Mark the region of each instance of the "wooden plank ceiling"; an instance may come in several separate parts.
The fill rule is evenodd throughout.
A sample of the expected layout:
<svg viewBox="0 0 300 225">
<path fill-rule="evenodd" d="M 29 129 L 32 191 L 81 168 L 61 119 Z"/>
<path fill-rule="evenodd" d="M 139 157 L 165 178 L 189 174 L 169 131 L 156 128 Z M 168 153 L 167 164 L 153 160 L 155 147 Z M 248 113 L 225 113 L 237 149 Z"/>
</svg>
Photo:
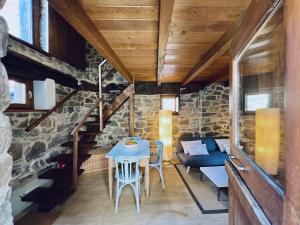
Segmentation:
<svg viewBox="0 0 300 225">
<path fill-rule="evenodd" d="M 183 82 L 185 78 L 189 73 L 199 62 L 206 52 L 211 49 L 220 38 L 233 24 L 240 16 L 249 5 L 250 0 L 179 0 L 169 1 L 172 6 L 168 7 L 165 5 L 161 4 L 164 8 L 160 8 L 160 0 L 77 0 L 87 15 L 95 25 L 98 30 L 103 36 L 129 72 L 133 76 L 136 81 L 156 81 L 158 74 L 158 63 L 160 66 L 160 78 L 162 82 Z M 193 80 L 198 81 L 208 81 L 221 74 L 228 75 L 229 61 L 228 51 L 213 62 L 204 70 L 197 74 Z M 160 24 L 159 18 L 163 18 L 165 22 L 169 19 L 158 15 L 164 13 L 164 9 L 169 10 L 165 13 L 170 16 L 170 23 L 166 25 L 166 22 Z M 160 39 L 159 35 L 163 35 L 163 43 L 158 43 Z M 157 50 L 160 45 L 160 52 Z"/>
<path fill-rule="evenodd" d="M 99 30 L 125 66 L 136 80 L 151 81 L 156 81 L 157 65 L 158 37 L 159 0 L 80 0 L 80 3 L 87 14 Z"/>
</svg>

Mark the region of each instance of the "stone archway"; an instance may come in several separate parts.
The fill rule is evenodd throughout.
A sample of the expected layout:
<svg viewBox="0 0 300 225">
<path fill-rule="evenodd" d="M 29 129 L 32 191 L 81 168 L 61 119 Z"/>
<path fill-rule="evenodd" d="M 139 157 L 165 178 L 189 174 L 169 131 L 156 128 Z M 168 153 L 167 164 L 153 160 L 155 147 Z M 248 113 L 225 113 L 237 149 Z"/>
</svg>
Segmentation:
<svg viewBox="0 0 300 225">
<path fill-rule="evenodd" d="M 12 175 L 12 157 L 7 153 L 12 137 L 12 133 L 9 118 L 2 113 L 8 107 L 10 99 L 9 94 L 8 80 L 7 73 L 3 64 L 0 61 L 0 224 L 8 225 L 12 225 L 13 223 L 11 204 L 10 197 L 11 199 L 11 188 L 9 185 Z M 8 33 L 8 29 L 7 24 L 4 18 L 0 17 L 0 59 L 5 56 L 7 51 Z M 0 10 L 3 6 L 6 0 L 0 0 Z"/>
</svg>

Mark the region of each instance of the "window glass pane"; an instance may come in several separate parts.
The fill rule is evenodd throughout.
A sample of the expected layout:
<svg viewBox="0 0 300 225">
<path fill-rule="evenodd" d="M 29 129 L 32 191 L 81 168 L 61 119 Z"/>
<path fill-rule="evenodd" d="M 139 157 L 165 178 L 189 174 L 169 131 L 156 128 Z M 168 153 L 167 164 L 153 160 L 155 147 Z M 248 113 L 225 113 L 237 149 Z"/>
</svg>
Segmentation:
<svg viewBox="0 0 300 225">
<path fill-rule="evenodd" d="M 274 179 L 279 184 L 284 186 L 283 156 L 284 154 L 284 122 L 283 118 L 284 108 L 284 39 L 283 10 L 280 8 L 256 35 L 254 39 L 248 46 L 239 60 L 239 98 L 238 131 L 237 135 L 238 139 L 237 145 L 241 146 L 242 151 L 252 159 L 263 171 Z"/>
<path fill-rule="evenodd" d="M 162 109 L 165 110 L 170 110 L 175 111 L 176 109 L 175 105 L 176 106 L 175 96 L 174 98 L 163 98 L 162 101 Z"/>
<path fill-rule="evenodd" d="M 0 10 L 0 15 L 4 17 L 6 20 L 8 24 L 9 29 L 9 33 L 16 37 L 17 37 L 27 42 L 32 44 L 33 42 L 33 33 L 32 29 L 33 25 L 32 16 L 32 0 L 7 0 L 2 10 Z"/>
<path fill-rule="evenodd" d="M 40 36 L 40 45 L 43 50 L 47 52 L 49 52 L 49 19 L 48 0 L 42 0 L 41 3 L 41 10 L 40 27 L 40 31 L 41 29 Z"/>
<path fill-rule="evenodd" d="M 11 104 L 26 104 L 26 85 L 23 83 L 18 82 L 13 80 L 9 80 L 9 88 L 11 100 Z"/>
<path fill-rule="evenodd" d="M 248 112 L 254 112 L 258 109 L 264 109 L 269 107 L 270 105 L 270 94 L 265 93 L 267 94 L 262 93 L 258 94 L 247 94 L 246 92 L 245 97 L 245 111 Z"/>
</svg>

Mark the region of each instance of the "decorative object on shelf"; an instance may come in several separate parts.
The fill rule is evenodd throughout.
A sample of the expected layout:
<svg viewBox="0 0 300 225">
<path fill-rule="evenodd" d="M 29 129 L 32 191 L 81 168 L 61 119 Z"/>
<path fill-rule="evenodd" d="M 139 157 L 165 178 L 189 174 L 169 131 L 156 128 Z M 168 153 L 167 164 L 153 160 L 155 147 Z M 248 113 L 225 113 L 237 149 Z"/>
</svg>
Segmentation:
<svg viewBox="0 0 300 225">
<path fill-rule="evenodd" d="M 34 95 L 34 109 L 43 110 L 49 110 L 55 106 L 56 104 L 56 90 L 55 81 L 52 79 L 47 79 L 43 81 L 33 81 Z"/>
</svg>

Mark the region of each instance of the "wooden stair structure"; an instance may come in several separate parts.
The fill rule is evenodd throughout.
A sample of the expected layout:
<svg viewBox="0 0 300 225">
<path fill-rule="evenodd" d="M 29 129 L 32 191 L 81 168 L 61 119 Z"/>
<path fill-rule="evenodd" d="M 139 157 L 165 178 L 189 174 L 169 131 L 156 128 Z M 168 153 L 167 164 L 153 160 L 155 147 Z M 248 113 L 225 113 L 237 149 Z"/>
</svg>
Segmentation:
<svg viewBox="0 0 300 225">
<path fill-rule="evenodd" d="M 73 130 L 71 133 L 72 139 L 62 144 L 63 147 L 72 147 L 72 154 L 64 154 L 58 155 L 49 160 L 52 162 L 57 162 L 57 167 L 47 170 L 38 176 L 39 179 L 53 179 L 53 186 L 48 188 L 44 187 L 38 187 L 20 198 L 22 201 L 38 203 L 39 207 L 39 211 L 47 212 L 54 208 L 57 205 L 62 203 L 69 198 L 76 189 L 78 176 L 80 176 L 84 171 L 80 167 L 82 163 L 90 157 L 88 153 L 97 143 L 95 139 L 97 135 L 101 135 L 103 130 L 100 124 L 102 123 L 104 128 L 109 119 L 132 95 L 134 91 L 134 85 L 129 85 L 114 101 L 110 106 L 104 108 L 103 112 L 100 102 L 102 102 L 102 98 L 99 98 Z"/>
</svg>

